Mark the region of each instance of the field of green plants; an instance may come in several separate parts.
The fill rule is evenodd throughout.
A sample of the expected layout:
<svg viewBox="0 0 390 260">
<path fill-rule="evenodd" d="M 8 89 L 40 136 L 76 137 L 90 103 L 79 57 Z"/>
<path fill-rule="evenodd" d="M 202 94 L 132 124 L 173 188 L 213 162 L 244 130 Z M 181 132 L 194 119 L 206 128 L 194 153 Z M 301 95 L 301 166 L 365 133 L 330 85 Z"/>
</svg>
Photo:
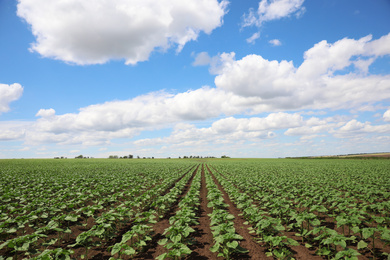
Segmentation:
<svg viewBox="0 0 390 260">
<path fill-rule="evenodd" d="M 228 259 L 388 259 L 390 252 L 390 160 L 386 159 L 171 159 L 133 159 L 129 160 L 111 159 L 69 159 L 63 160 L 45 159 L 0 160 L 0 259 Z"/>
</svg>

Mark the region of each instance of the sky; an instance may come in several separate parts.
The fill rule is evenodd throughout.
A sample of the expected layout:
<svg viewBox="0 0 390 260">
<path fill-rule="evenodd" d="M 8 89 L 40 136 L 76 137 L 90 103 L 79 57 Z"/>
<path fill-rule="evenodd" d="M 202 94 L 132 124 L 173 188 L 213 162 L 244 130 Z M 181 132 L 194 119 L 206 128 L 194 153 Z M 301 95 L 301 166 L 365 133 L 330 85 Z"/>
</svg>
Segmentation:
<svg viewBox="0 0 390 260">
<path fill-rule="evenodd" d="M 163 158 L 185 156 L 223 156 L 247 158 L 264 157 L 268 158 L 379 152 L 390 152 L 390 0 L 206 0 L 95 0 L 91 1 L 71 0 L 0 0 L 0 158 L 51 158 L 59 156 L 73 158 L 79 155 L 106 159 L 109 155 Z"/>
</svg>

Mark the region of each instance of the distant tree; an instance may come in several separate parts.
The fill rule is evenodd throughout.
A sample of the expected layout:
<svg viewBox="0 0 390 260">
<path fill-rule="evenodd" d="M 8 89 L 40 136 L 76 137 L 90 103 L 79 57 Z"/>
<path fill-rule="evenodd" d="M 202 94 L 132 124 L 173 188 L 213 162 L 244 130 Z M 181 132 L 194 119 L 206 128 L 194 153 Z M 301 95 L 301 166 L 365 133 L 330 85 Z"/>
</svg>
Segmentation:
<svg viewBox="0 0 390 260">
<path fill-rule="evenodd" d="M 228 156 L 224 155 L 222 156 L 220 157 L 222 158 L 231 158 Z"/>
<path fill-rule="evenodd" d="M 83 155 L 80 155 L 75 157 L 76 159 L 80 159 L 84 158 Z"/>
<path fill-rule="evenodd" d="M 109 155 L 109 159 L 118 159 L 118 156 L 116 155 Z"/>
<path fill-rule="evenodd" d="M 133 159 L 133 155 L 130 154 L 128 157 L 129 159 Z"/>
</svg>

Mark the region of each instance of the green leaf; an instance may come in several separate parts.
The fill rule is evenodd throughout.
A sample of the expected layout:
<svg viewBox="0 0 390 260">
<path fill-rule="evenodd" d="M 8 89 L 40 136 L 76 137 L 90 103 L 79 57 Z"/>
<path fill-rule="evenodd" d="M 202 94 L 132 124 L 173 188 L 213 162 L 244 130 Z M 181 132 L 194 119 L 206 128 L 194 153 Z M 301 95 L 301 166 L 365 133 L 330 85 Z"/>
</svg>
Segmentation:
<svg viewBox="0 0 390 260">
<path fill-rule="evenodd" d="M 225 245 L 227 245 L 227 247 L 235 249 L 236 247 L 237 249 L 238 243 L 235 239 L 234 241 L 229 242 Z"/>
<path fill-rule="evenodd" d="M 192 253 L 192 250 L 185 245 L 183 243 L 182 245 L 179 250 L 180 250 L 180 253 L 183 254 L 187 254 L 187 255 Z"/>
<path fill-rule="evenodd" d="M 298 240 L 297 242 L 296 240 L 289 238 L 287 238 L 287 241 L 289 245 L 294 246 L 299 246 Z"/>
<path fill-rule="evenodd" d="M 385 240 L 390 241 L 390 230 L 388 229 L 384 229 L 381 233 L 381 239 Z"/>
<path fill-rule="evenodd" d="M 70 221 L 75 222 L 77 221 L 78 217 L 74 215 L 67 215 L 65 218 L 66 221 Z"/>
<path fill-rule="evenodd" d="M 127 255 L 132 255 L 136 254 L 136 250 L 131 247 L 129 247 L 123 252 Z"/>
<path fill-rule="evenodd" d="M 180 242 L 182 238 L 181 234 L 178 234 L 178 235 L 171 237 L 172 242 L 177 243 L 179 243 Z"/>
<path fill-rule="evenodd" d="M 359 241 L 357 246 L 358 250 L 362 249 L 367 247 L 368 245 L 365 241 L 361 240 L 362 241 Z"/>
<path fill-rule="evenodd" d="M 163 246 L 164 245 L 167 243 L 168 239 L 166 238 L 160 240 L 159 239 L 158 244 Z"/>
<path fill-rule="evenodd" d="M 364 239 L 366 239 L 370 237 L 374 234 L 374 229 L 372 228 L 363 228 L 362 234 Z"/>
<path fill-rule="evenodd" d="M 8 228 L 7 233 L 13 233 L 17 232 L 17 229 L 14 227 L 13 227 L 9 229 Z"/>
<path fill-rule="evenodd" d="M 41 244 L 44 246 L 48 246 L 52 245 L 56 243 L 58 239 L 54 238 L 51 239 L 47 242 Z"/>
<path fill-rule="evenodd" d="M 230 214 L 229 213 L 226 217 L 226 220 L 233 220 L 235 218 L 234 215 Z"/>
<path fill-rule="evenodd" d="M 18 251 L 27 251 L 29 248 L 30 244 L 31 243 L 27 242 L 23 244 L 22 247 L 19 248 Z"/>
<path fill-rule="evenodd" d="M 334 243 L 335 245 L 339 245 L 343 247 L 344 248 L 346 248 L 346 241 L 344 240 L 340 240 L 342 241 L 335 241 Z"/>
<path fill-rule="evenodd" d="M 323 247 L 321 248 L 316 252 L 318 256 L 319 255 L 324 255 L 326 256 L 331 254 L 331 251 L 326 248 L 327 247 Z"/>
<path fill-rule="evenodd" d="M 167 257 L 167 253 L 164 253 L 155 258 L 158 260 L 162 260 L 166 258 Z"/>
<path fill-rule="evenodd" d="M 357 226 L 356 226 L 351 229 L 353 232 L 354 233 L 359 233 L 360 232 L 360 228 Z"/>
<path fill-rule="evenodd" d="M 220 244 L 219 243 L 215 243 L 210 249 L 210 251 L 214 253 L 218 251 L 220 247 Z"/>
</svg>

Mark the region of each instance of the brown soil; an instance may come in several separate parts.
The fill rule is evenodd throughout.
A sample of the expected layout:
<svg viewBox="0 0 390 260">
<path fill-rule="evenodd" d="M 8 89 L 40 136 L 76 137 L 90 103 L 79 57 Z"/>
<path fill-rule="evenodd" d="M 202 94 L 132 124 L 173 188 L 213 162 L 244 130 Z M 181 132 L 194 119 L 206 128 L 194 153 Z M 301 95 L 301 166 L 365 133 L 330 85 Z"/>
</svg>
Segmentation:
<svg viewBox="0 0 390 260">
<path fill-rule="evenodd" d="M 229 206 L 229 213 L 235 216 L 234 222 L 234 226 L 237 233 L 243 237 L 243 239 L 240 243 L 240 246 L 248 250 L 249 252 L 245 254 L 233 255 L 232 259 L 271 259 L 273 258 L 265 256 L 266 248 L 261 246 L 260 244 L 254 241 L 254 236 L 248 232 L 248 228 L 251 226 L 243 224 L 246 220 L 241 216 L 238 215 L 242 213 L 235 205 L 230 199 L 226 192 L 207 166 L 207 170 L 211 175 L 218 188 L 222 193 L 225 201 Z"/>
<path fill-rule="evenodd" d="M 206 179 L 205 178 L 204 166 L 202 163 L 201 174 L 200 202 L 201 203 L 197 214 L 199 224 L 193 227 L 196 231 L 194 237 L 197 242 L 195 245 L 190 246 L 190 248 L 193 252 L 189 256 L 187 259 L 200 260 L 205 259 L 213 259 L 211 260 L 220 259 L 224 259 L 220 257 L 218 258 L 216 253 L 212 253 L 210 250 L 213 244 L 213 238 L 210 227 L 210 219 L 208 215 L 212 213 L 212 209 L 207 207 L 208 202 L 207 197 Z"/>
<path fill-rule="evenodd" d="M 138 255 L 131 259 L 154 259 L 160 255 L 166 252 L 166 249 L 162 246 L 158 244 L 159 240 L 164 238 L 163 232 L 170 226 L 169 221 L 170 218 L 175 215 L 176 211 L 179 209 L 178 204 L 183 197 L 185 197 L 191 187 L 192 181 L 198 170 L 199 166 L 198 165 L 193 172 L 191 177 L 185 186 L 181 195 L 177 199 L 174 205 L 170 209 L 164 216 L 164 217 L 155 224 L 154 224 L 152 229 L 154 233 L 152 237 L 152 241 L 150 241 L 142 253 Z"/>
</svg>

